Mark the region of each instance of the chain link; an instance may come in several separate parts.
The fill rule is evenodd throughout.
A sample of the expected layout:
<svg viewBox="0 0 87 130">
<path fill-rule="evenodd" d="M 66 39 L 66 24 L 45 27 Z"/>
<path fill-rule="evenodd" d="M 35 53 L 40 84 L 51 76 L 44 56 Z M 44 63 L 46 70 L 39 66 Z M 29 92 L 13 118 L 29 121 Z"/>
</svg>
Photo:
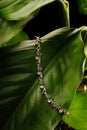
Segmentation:
<svg viewBox="0 0 87 130">
<path fill-rule="evenodd" d="M 50 96 L 47 92 L 44 81 L 42 69 L 41 62 L 41 41 L 40 37 L 36 36 L 35 35 L 36 41 L 35 45 L 36 47 L 36 56 L 35 56 L 37 68 L 37 73 L 39 82 L 40 88 L 42 92 L 42 96 L 43 94 L 48 104 L 59 113 L 61 114 L 68 115 L 69 115 L 69 112 L 59 106 L 56 105 Z"/>
</svg>

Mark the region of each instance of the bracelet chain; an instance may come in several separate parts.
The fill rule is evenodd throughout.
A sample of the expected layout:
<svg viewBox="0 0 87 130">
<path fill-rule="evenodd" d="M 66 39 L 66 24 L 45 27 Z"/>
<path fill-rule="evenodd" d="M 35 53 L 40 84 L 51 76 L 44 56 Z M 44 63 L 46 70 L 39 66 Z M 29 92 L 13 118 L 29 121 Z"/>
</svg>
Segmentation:
<svg viewBox="0 0 87 130">
<path fill-rule="evenodd" d="M 44 81 L 43 76 L 41 62 L 41 41 L 40 37 L 36 36 L 35 35 L 36 41 L 35 45 L 36 49 L 36 56 L 35 56 L 37 68 L 37 73 L 39 82 L 40 88 L 42 92 L 42 93 L 44 96 L 48 104 L 59 113 L 61 114 L 68 115 L 69 115 L 69 112 L 59 106 L 56 105 L 50 96 L 47 92 Z"/>
</svg>

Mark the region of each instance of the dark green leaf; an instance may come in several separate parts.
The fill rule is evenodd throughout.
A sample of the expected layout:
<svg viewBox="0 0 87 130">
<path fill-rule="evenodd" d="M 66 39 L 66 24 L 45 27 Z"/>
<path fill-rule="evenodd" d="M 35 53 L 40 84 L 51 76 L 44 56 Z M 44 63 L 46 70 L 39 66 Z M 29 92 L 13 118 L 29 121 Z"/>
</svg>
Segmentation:
<svg viewBox="0 0 87 130">
<path fill-rule="evenodd" d="M 32 15 L 35 14 L 36 14 L 37 10 L 41 8 L 41 7 L 46 5 L 55 1 L 56 0 L 49 0 L 51 1 L 47 0 L 43 1 L 45 0 L 31 0 L 33 1 L 29 0 L 26 0 L 22 1 L 24 0 L 20 0 L 18 1 L 13 2 L 15 3 L 10 4 L 7 6 L 3 8 L 1 8 L 0 13 L 1 17 L 3 17 L 8 20 L 23 20 L 27 18 L 30 20 L 32 19 Z M 58 0 L 60 12 L 61 12 L 60 17 L 62 16 L 61 24 L 62 22 L 63 24 L 63 26 L 67 26 L 68 25 L 69 27 L 69 3 L 65 0 Z M 6 4 L 6 1 L 5 2 Z"/>
<path fill-rule="evenodd" d="M 7 18 L 5 19 L 14 20 L 20 20 L 28 18 L 26 17 L 31 17 L 32 13 L 36 12 L 38 9 L 45 5 L 54 1 L 56 0 L 49 0 L 51 1 L 47 0 L 43 1 L 45 0 L 17 0 L 19 1 L 15 0 L 16 1 L 11 4 L 5 7 L 0 10 L 0 14 L 1 16 Z"/>
<path fill-rule="evenodd" d="M 10 40 L 15 36 L 16 38 L 18 34 L 21 34 L 22 36 L 21 31 L 22 29 L 25 24 L 27 23 L 28 19 L 27 19 L 24 21 L 18 21 L 20 22 L 12 21 L 6 21 L 2 19 L 0 19 L 0 47 L 3 46 L 7 46 L 8 42 L 10 42 Z M 12 46 L 14 43 L 11 43 Z"/>
<path fill-rule="evenodd" d="M 7 44 L 7 46 L 16 45 L 14 44 L 20 43 L 20 42 L 25 40 L 29 40 L 28 36 L 22 31 L 20 32 L 10 40 Z"/>
<path fill-rule="evenodd" d="M 0 19 L 0 46 L 2 46 L 6 44 L 7 44 L 7 42 L 21 31 L 20 25 L 19 27 L 18 24 L 15 22 L 10 22 Z"/>
<path fill-rule="evenodd" d="M 46 102 L 40 91 L 37 79 L 36 73 L 35 52 L 35 40 L 22 42 L 19 44 L 13 47 L 6 47 L 0 48 L 0 62 L 1 60 L 0 69 L 0 86 L 1 84 L 0 91 L 0 120 L 2 121 L 0 125 L 1 127 L 5 123 L 6 123 L 5 128 L 4 126 L 3 130 L 29 130 L 27 129 L 34 130 L 53 130 L 57 124 L 60 120 L 62 116 L 55 111 L 51 109 L 49 105 Z M 82 79 L 83 75 L 83 63 L 85 58 L 84 51 L 84 45 L 81 37 L 81 33 L 82 29 L 61 28 L 61 29 L 56 30 L 49 34 L 41 38 L 42 42 L 42 50 L 41 48 L 42 56 L 42 63 L 44 75 L 44 78 L 46 86 L 48 92 L 52 97 L 57 105 L 59 105 L 66 109 L 69 107 L 77 89 Z"/>
</svg>

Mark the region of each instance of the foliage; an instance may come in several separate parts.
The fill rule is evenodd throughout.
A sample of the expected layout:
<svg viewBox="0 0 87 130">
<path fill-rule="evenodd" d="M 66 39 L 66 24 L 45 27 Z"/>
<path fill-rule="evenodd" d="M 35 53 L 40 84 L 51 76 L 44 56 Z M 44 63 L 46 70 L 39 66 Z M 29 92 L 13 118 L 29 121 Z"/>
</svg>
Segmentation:
<svg viewBox="0 0 87 130">
<path fill-rule="evenodd" d="M 1 83 L 0 92 L 0 130 L 54 130 L 61 119 L 77 130 L 87 130 L 87 125 L 85 121 L 87 118 L 87 106 L 86 102 L 87 98 L 87 92 L 78 92 L 77 88 L 78 88 L 82 81 L 84 76 L 84 72 L 86 68 L 86 61 L 87 51 L 86 47 L 87 31 L 87 27 L 85 26 L 78 28 L 70 28 L 69 6 L 69 2 L 65 0 L 57 0 L 58 4 L 60 5 L 61 17 L 60 17 L 63 21 L 62 28 L 57 29 L 42 37 L 41 36 L 42 45 L 41 43 L 42 62 L 44 77 L 44 82 L 45 80 L 47 90 L 53 98 L 55 103 L 61 106 L 66 109 L 70 112 L 69 116 L 64 116 L 58 113 L 51 108 L 46 102 L 40 91 L 36 73 L 35 52 L 35 46 L 36 40 L 29 40 L 29 38 L 23 31 L 23 27 L 33 18 L 38 14 L 40 8 L 55 1 L 55 0 L 12 0 L 2 0 L 0 3 L 0 62 L 1 60 L 0 67 L 0 85 Z M 78 6 L 81 13 L 87 14 L 87 4 L 86 0 L 77 0 Z"/>
</svg>

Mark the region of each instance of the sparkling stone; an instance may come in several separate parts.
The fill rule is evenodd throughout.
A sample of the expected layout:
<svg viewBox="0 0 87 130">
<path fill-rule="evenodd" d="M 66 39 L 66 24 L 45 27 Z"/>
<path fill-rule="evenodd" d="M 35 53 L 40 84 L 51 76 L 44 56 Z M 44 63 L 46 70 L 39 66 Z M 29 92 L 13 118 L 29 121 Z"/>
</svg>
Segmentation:
<svg viewBox="0 0 87 130">
<path fill-rule="evenodd" d="M 36 73 L 39 75 L 43 74 L 39 71 Z"/>
<path fill-rule="evenodd" d="M 37 70 L 39 71 L 40 64 L 37 62 Z"/>
<path fill-rule="evenodd" d="M 86 91 L 87 90 L 87 86 L 85 84 L 84 86 L 84 91 Z"/>
<path fill-rule="evenodd" d="M 42 79 L 43 81 L 43 74 L 41 72 L 39 79 Z"/>
<path fill-rule="evenodd" d="M 69 114 L 68 110 L 65 114 L 65 115 L 69 115 Z"/>
<path fill-rule="evenodd" d="M 51 106 L 53 109 L 54 104 L 53 99 L 51 102 Z"/>
<path fill-rule="evenodd" d="M 46 93 L 46 89 L 44 87 L 43 91 L 43 95 L 44 95 L 48 94 Z"/>
<path fill-rule="evenodd" d="M 41 55 L 39 51 L 38 52 L 37 50 L 36 55 L 40 57 L 40 55 Z"/>
<path fill-rule="evenodd" d="M 47 100 L 50 98 L 48 94 L 45 95 L 45 96 Z"/>
<path fill-rule="evenodd" d="M 40 65 L 38 68 L 38 72 L 39 70 L 42 74 L 42 67 Z"/>
<path fill-rule="evenodd" d="M 44 87 L 43 92 L 43 93 L 47 91 L 46 90 Z"/>
<path fill-rule="evenodd" d="M 59 109 L 59 113 L 62 113 L 64 111 L 61 109 Z"/>
<path fill-rule="evenodd" d="M 43 79 L 39 77 L 39 83 L 40 85 L 44 85 L 44 83 Z"/>
<path fill-rule="evenodd" d="M 40 51 L 40 45 L 38 43 L 38 46 L 36 48 L 39 53 Z"/>
<path fill-rule="evenodd" d="M 39 56 L 36 56 L 35 59 L 38 60 L 39 60 Z"/>
<path fill-rule="evenodd" d="M 54 103 L 53 102 L 52 107 L 54 109 L 56 107 Z"/>
<path fill-rule="evenodd" d="M 44 87 L 44 85 L 40 85 L 40 88 L 43 89 Z"/>
<path fill-rule="evenodd" d="M 35 44 L 36 48 L 39 44 L 37 41 Z"/>
<path fill-rule="evenodd" d="M 41 62 L 41 59 L 40 58 L 37 60 L 37 64 L 39 64 L 40 66 Z"/>
<path fill-rule="evenodd" d="M 52 100 L 49 98 L 48 97 L 47 102 L 50 104 Z"/>
<path fill-rule="evenodd" d="M 40 37 L 39 36 L 35 36 L 36 40 L 39 42 L 40 41 Z"/>
</svg>

